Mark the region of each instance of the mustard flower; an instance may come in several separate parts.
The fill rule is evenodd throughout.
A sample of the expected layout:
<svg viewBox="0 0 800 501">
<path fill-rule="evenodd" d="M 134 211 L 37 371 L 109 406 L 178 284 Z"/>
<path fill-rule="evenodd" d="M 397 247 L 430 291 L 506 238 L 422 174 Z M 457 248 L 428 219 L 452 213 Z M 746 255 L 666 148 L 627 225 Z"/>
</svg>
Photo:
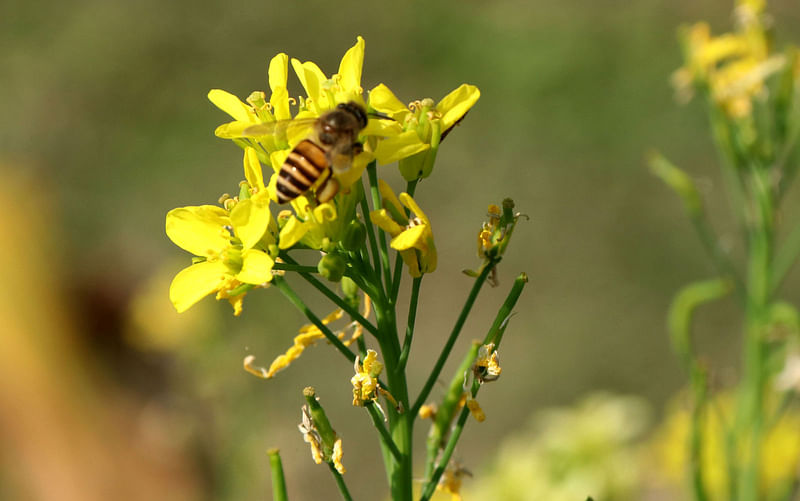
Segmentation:
<svg viewBox="0 0 800 501">
<path fill-rule="evenodd" d="M 321 435 L 317 429 L 311 416 L 311 412 L 308 405 L 304 405 L 301 410 L 301 423 L 297 426 L 303 437 L 304 441 L 310 445 L 312 457 L 313 461 L 317 464 L 321 464 L 323 460 L 322 441 Z"/>
<path fill-rule="evenodd" d="M 461 501 L 462 498 L 460 492 L 463 477 L 467 476 L 472 478 L 472 473 L 455 462 L 456 461 L 451 460 L 444 472 L 437 485 L 436 490 L 445 493 L 449 493 L 451 496 L 451 501 Z"/>
<path fill-rule="evenodd" d="M 218 137 L 232 139 L 243 147 L 250 146 L 255 147 L 261 161 L 272 166 L 274 172 L 268 185 L 274 199 L 274 188 L 280 168 L 293 148 L 310 134 L 315 119 L 338 104 L 353 101 L 363 106 L 361 80 L 365 43 L 363 38 L 358 37 L 356 44 L 347 51 L 341 60 L 338 73 L 328 78 L 315 63 L 291 58 L 291 65 L 308 96 L 298 101 L 288 96 L 287 87 L 289 57 L 281 52 L 271 60 L 268 73 L 271 95 L 268 101 L 265 93 L 257 91 L 251 94 L 246 104 L 230 93 L 216 88 L 209 93 L 209 99 L 221 109 L 233 117 L 234 121 L 219 126 L 215 132 Z M 347 191 L 361 176 L 366 166 L 375 156 L 367 149 L 356 156 L 348 170 L 334 173 L 342 191 Z M 365 138 L 372 136 L 391 136 L 400 133 L 400 126 L 382 124 L 377 120 L 371 120 L 361 134 Z M 299 104 L 298 112 L 293 118 L 289 104 Z M 266 124 L 268 132 L 260 132 Z"/>
<path fill-rule="evenodd" d="M 375 149 L 375 156 L 380 164 L 387 164 L 398 160 L 401 173 L 408 182 L 429 176 L 432 170 L 439 143 L 464 117 L 481 95 L 479 89 L 473 85 L 463 84 L 451 92 L 436 104 L 429 98 L 416 101 L 406 106 L 385 85 L 381 84 L 370 91 L 369 98 L 370 107 L 393 118 L 402 127 L 402 133 L 381 141 Z"/>
<path fill-rule="evenodd" d="M 398 198 L 384 180 L 379 180 L 379 190 L 382 197 L 384 208 L 370 213 L 370 218 L 372 222 L 392 236 L 391 247 L 399 252 L 412 277 L 418 277 L 425 273 L 432 273 L 437 267 L 437 254 L 430 222 L 425 214 L 410 195 L 401 192 Z M 410 210 L 414 215 L 411 219 L 405 217 L 404 207 Z"/>
<path fill-rule="evenodd" d="M 241 314 L 242 285 L 265 286 L 272 278 L 272 269 L 277 252 L 274 233 L 268 230 L 275 227 L 267 206 L 252 200 L 246 200 L 236 205 L 231 211 L 215 206 L 193 206 L 174 209 L 166 215 L 166 233 L 175 244 L 196 256 L 194 263 L 177 274 L 170 287 L 170 299 L 178 312 L 183 312 L 207 295 L 217 291 L 217 299 L 228 298 L 233 306 L 235 315 Z"/>
</svg>

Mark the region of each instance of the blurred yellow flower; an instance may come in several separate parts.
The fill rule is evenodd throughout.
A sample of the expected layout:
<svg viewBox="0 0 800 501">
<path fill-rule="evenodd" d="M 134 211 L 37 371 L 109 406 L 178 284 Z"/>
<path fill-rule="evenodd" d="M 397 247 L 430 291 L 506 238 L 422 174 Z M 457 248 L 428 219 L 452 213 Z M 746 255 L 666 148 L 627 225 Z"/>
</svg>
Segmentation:
<svg viewBox="0 0 800 501">
<path fill-rule="evenodd" d="M 379 190 L 382 197 L 384 208 L 370 213 L 370 218 L 372 222 L 392 236 L 391 247 L 399 252 L 412 277 L 418 277 L 425 273 L 430 273 L 436 270 L 437 262 L 437 254 L 430 222 L 425 214 L 410 195 L 401 192 L 398 198 L 384 180 L 379 180 Z M 409 209 L 415 216 L 409 219 L 405 215 L 404 207 Z"/>
<path fill-rule="evenodd" d="M 481 383 L 494 381 L 499 378 L 502 370 L 499 364 L 499 356 L 492 342 L 487 345 L 482 345 L 479 349 L 477 358 L 473 367 L 473 373 L 475 378 Z"/>
<path fill-rule="evenodd" d="M 783 490 L 792 482 L 800 465 L 800 412 L 792 410 L 783 414 L 767 432 L 761 451 L 760 477 L 762 481 L 761 499 L 778 499 Z M 730 500 L 728 489 L 729 481 L 726 464 L 725 425 L 730 422 L 734 413 L 735 402 L 731 395 L 723 394 L 712 401 L 702 423 L 702 449 L 700 455 L 704 483 L 711 500 Z M 686 446 L 691 428 L 691 416 L 689 407 L 675 402 L 670 407 L 667 415 L 656 434 L 652 444 L 659 462 L 654 472 L 658 480 L 679 490 L 685 482 L 690 463 L 689 452 Z M 771 405 L 772 412 L 776 411 L 776 405 Z"/>
<path fill-rule="evenodd" d="M 672 75 L 672 81 L 679 98 L 684 101 L 692 97 L 694 85 L 698 84 L 707 88 L 713 100 L 732 118 L 748 117 L 752 111 L 752 99 L 766 92 L 765 81 L 785 65 L 785 58 L 781 55 L 770 56 L 768 38 L 762 20 L 764 2 L 750 1 L 738 1 L 736 10 L 738 25 L 735 32 L 712 37 L 708 23 L 701 22 L 684 29 L 682 34 L 686 64 Z"/>
</svg>

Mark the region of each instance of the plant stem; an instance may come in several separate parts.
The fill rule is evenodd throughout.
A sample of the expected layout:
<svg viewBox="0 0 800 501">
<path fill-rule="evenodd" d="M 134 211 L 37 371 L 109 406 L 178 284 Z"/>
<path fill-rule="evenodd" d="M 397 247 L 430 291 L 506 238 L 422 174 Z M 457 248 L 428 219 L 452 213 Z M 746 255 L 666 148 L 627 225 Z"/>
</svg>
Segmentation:
<svg viewBox="0 0 800 501">
<path fill-rule="evenodd" d="M 276 286 L 292 304 L 306 316 L 311 323 L 317 327 L 331 344 L 348 359 L 351 363 L 355 361 L 356 355 L 346 346 L 342 342 L 304 303 L 289 286 L 287 282 L 281 277 L 273 277 L 272 284 Z"/>
<path fill-rule="evenodd" d="M 352 498 L 342 476 L 336 469 L 333 464 L 327 463 L 328 466 L 337 484 L 337 486 L 342 496 L 345 501 L 352 501 Z"/>
<path fill-rule="evenodd" d="M 372 255 L 373 265 L 373 269 L 376 270 L 375 276 L 377 282 L 382 290 L 382 285 L 380 285 L 380 275 L 376 272 L 379 268 L 379 262 L 380 260 L 375 232 L 370 216 L 370 211 L 366 197 L 362 197 L 360 201 L 361 208 L 367 230 L 368 239 Z"/>
<path fill-rule="evenodd" d="M 387 296 L 390 296 L 393 285 L 389 262 L 388 249 L 384 231 L 379 231 L 378 234 L 380 246 L 379 247 L 380 265 L 383 272 Z M 373 206 L 373 210 L 380 210 L 382 206 L 378 185 L 376 169 L 376 162 L 372 161 L 366 168 L 371 192 Z M 376 271 L 378 268 L 378 264 L 376 261 Z"/>
<path fill-rule="evenodd" d="M 415 416 L 426 399 L 432 388 L 438 378 L 443 367 L 462 328 L 478 294 L 489 273 L 499 261 L 499 259 L 490 259 L 484 265 L 480 274 L 476 279 L 474 284 L 457 320 L 449 337 L 443 348 L 441 353 L 435 364 L 433 369 L 410 411 L 411 414 Z"/>
<path fill-rule="evenodd" d="M 276 262 L 273 266 L 273 270 L 279 270 L 296 272 L 305 273 L 318 273 L 317 267 L 311 266 L 300 265 L 295 262 L 290 262 L 282 263 Z M 286 260 L 284 256 L 280 256 L 285 260 Z"/>
<path fill-rule="evenodd" d="M 410 350 L 414 332 L 419 292 L 422 276 L 413 279 L 412 287 L 406 332 L 397 366 L 397 371 L 404 371 L 406 366 Z"/>
<path fill-rule="evenodd" d="M 379 412 L 375 407 L 376 404 L 371 402 L 364 406 L 371 418 L 375 427 L 378 431 L 382 439 L 382 443 L 391 453 L 398 462 L 402 461 L 402 455 L 393 441 L 387 429 L 385 428 L 382 417 Z"/>
<path fill-rule="evenodd" d="M 392 304 L 395 304 L 398 296 L 401 281 L 402 265 L 403 264 L 402 257 L 398 251 L 396 256 L 392 281 L 392 286 L 390 296 Z M 414 180 L 407 183 L 406 194 L 407 192 L 412 198 L 419 180 Z M 405 210 L 406 217 L 410 216 L 410 210 L 406 207 Z"/>
<path fill-rule="evenodd" d="M 467 419 L 469 415 L 469 409 L 464 406 L 455 425 L 452 430 L 446 446 L 441 456 L 439 463 L 425 487 L 422 495 L 419 501 L 428 501 L 432 495 L 439 481 L 447 466 L 462 432 Z"/>
<path fill-rule="evenodd" d="M 770 292 L 774 293 L 776 291 L 797 261 L 800 254 L 800 224 L 798 224 L 787 237 L 776 256 L 774 261 L 770 283 Z"/>
<path fill-rule="evenodd" d="M 267 451 L 269 457 L 272 483 L 273 501 L 287 501 L 288 498 L 282 464 L 278 449 L 271 449 Z"/>
<path fill-rule="evenodd" d="M 302 277 L 340 308 L 346 312 L 351 318 L 359 323 L 367 330 L 375 336 L 379 335 L 376 327 L 364 317 L 355 309 L 329 288 L 313 276 L 308 273 L 300 272 L 300 276 Z M 291 264 L 295 263 L 293 259 L 284 254 L 280 257 Z"/>
</svg>

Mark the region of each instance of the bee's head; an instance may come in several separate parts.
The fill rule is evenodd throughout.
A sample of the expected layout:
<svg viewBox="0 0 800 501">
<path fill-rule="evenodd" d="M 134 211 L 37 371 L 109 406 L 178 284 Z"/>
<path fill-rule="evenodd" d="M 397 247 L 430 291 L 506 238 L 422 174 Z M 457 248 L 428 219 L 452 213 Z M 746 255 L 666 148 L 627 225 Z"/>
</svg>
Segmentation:
<svg viewBox="0 0 800 501">
<path fill-rule="evenodd" d="M 365 128 L 367 124 L 368 118 L 367 114 L 363 107 L 359 104 L 355 102 L 351 101 L 346 103 L 340 103 L 336 108 L 347 112 L 356 118 L 361 129 Z"/>
</svg>

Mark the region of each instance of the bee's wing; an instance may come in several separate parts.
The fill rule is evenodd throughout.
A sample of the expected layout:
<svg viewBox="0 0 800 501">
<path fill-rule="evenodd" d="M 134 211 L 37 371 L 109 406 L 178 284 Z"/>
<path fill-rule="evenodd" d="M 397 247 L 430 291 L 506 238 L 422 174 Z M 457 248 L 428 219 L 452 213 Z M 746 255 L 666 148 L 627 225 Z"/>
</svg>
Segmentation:
<svg viewBox="0 0 800 501">
<path fill-rule="evenodd" d="M 273 136 L 283 140 L 287 140 L 291 136 L 302 133 L 307 134 L 309 129 L 314 125 L 318 118 L 314 117 L 308 117 L 304 118 L 280 120 L 276 121 L 253 125 L 243 130 L 243 137 L 254 137 Z"/>
</svg>

